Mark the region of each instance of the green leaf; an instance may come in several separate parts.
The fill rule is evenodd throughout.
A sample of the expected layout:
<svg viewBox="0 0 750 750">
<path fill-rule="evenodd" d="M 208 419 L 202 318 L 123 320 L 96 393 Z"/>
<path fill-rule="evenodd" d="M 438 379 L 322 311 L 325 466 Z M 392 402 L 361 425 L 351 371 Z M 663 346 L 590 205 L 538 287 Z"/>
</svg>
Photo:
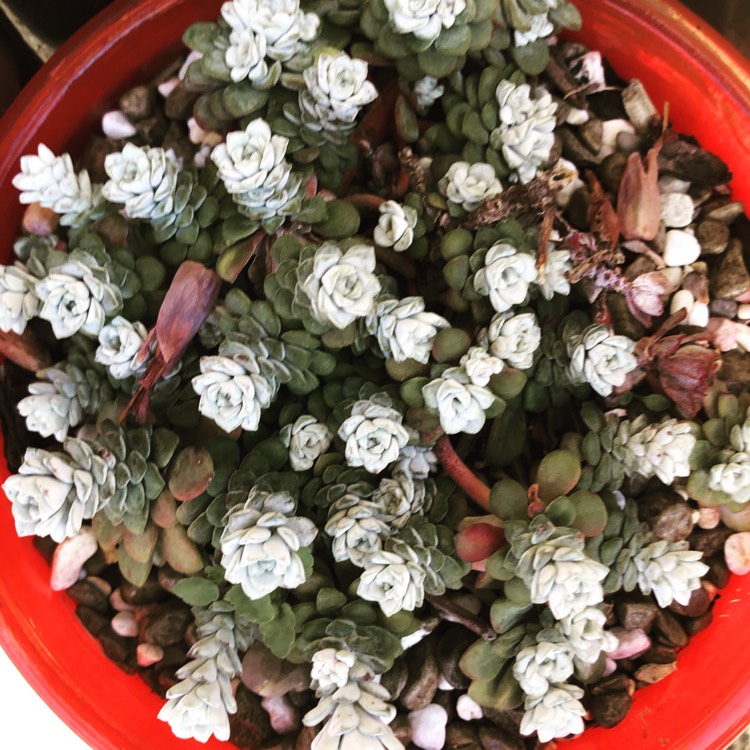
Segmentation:
<svg viewBox="0 0 750 750">
<path fill-rule="evenodd" d="M 506 599 L 498 599 L 493 604 L 490 611 L 490 620 L 493 628 L 498 634 L 502 634 L 506 633 L 523 621 L 526 615 L 534 606 L 530 604 L 523 605 Z"/>
<path fill-rule="evenodd" d="M 527 493 L 517 481 L 510 479 L 502 479 L 494 484 L 490 492 L 490 507 L 493 513 L 503 520 L 521 520 L 528 518 L 528 504 Z"/>
<path fill-rule="evenodd" d="M 576 509 L 567 496 L 560 496 L 551 502 L 544 511 L 545 514 L 555 525 L 564 527 L 572 525 L 576 517 Z"/>
<path fill-rule="evenodd" d="M 539 495 L 541 500 L 546 503 L 560 496 L 565 495 L 578 483 L 581 475 L 581 467 L 579 459 L 572 453 L 566 450 L 555 450 L 545 456 L 542 460 L 537 471 L 537 482 L 539 486 Z"/>
<path fill-rule="evenodd" d="M 491 642 L 481 639 L 471 645 L 463 654 L 459 662 L 460 669 L 466 676 L 473 680 L 481 680 L 495 677 L 508 660 L 497 655 L 493 651 Z"/>
<path fill-rule="evenodd" d="M 219 589 L 216 583 L 201 577 L 190 577 L 179 580 L 175 583 L 173 589 L 173 593 L 188 604 L 192 606 L 207 606 L 219 598 Z"/>
<path fill-rule="evenodd" d="M 253 600 L 246 596 L 239 585 L 234 585 L 224 598 L 234 606 L 235 610 L 240 616 L 258 624 L 263 624 L 273 622 L 279 612 L 279 608 L 273 601 L 269 594 L 259 599 Z"/>
<path fill-rule="evenodd" d="M 501 676 L 492 679 L 480 681 L 473 681 L 468 690 L 469 696 L 481 706 L 501 711 L 513 710 L 522 704 L 524 695 L 510 668 L 507 668 Z"/>
<path fill-rule="evenodd" d="M 592 537 L 601 534 L 607 524 L 608 514 L 606 506 L 600 497 L 596 494 L 587 490 L 579 490 L 571 495 L 568 499 L 575 510 L 575 518 L 569 525 L 581 531 L 585 536 Z M 549 516 L 549 507 L 546 512 Z"/>
<path fill-rule="evenodd" d="M 291 650 L 296 637 L 296 620 L 294 612 L 288 603 L 283 603 L 280 608 L 277 616 L 273 620 L 259 624 L 260 635 L 263 642 L 278 658 L 283 659 L 287 657 Z"/>
</svg>

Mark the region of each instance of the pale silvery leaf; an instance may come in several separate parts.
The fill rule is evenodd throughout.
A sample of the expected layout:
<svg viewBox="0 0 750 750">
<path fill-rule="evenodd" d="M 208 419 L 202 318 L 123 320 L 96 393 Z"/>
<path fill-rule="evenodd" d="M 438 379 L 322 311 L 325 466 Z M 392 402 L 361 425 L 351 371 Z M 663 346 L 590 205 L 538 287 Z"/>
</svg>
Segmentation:
<svg viewBox="0 0 750 750">
<path fill-rule="evenodd" d="M 541 344 L 541 329 L 534 313 L 523 313 L 516 315 L 508 313 L 494 315 L 486 333 L 490 353 L 503 361 L 508 365 L 522 370 L 529 369 L 533 364 L 535 354 Z"/>
<path fill-rule="evenodd" d="M 280 69 L 274 66 L 270 71 L 265 59 L 266 53 L 266 41 L 264 36 L 256 36 L 249 28 L 231 31 L 229 38 L 229 45 L 225 52 L 225 61 L 230 70 L 232 81 L 237 82 L 248 80 L 260 89 L 268 88 L 274 84 L 280 73 Z"/>
<path fill-rule="evenodd" d="M 508 165 L 513 170 L 512 179 L 524 183 L 531 181 L 536 175 L 538 170 L 549 158 L 554 142 L 554 134 L 557 106 L 548 92 L 539 87 L 532 97 L 530 84 L 515 84 L 507 79 L 499 83 L 496 90 L 496 97 L 499 109 L 500 126 L 492 133 L 491 144 L 495 143 L 499 146 Z"/>
<path fill-rule="evenodd" d="M 409 248 L 414 238 L 414 229 L 418 221 L 417 211 L 412 207 L 400 204 L 392 199 L 381 204 L 379 208 L 379 219 L 373 233 L 375 243 L 382 247 L 391 247 L 398 252 L 402 252 Z"/>
<path fill-rule="evenodd" d="M 386 616 L 391 616 L 401 611 L 412 611 L 422 605 L 424 598 L 424 588 L 425 572 L 418 563 L 416 556 L 412 559 L 406 559 L 393 552 L 380 551 L 370 555 L 365 562 L 365 569 L 360 579 L 356 593 L 363 599 L 377 603 Z"/>
<path fill-rule="evenodd" d="M 531 16 L 528 30 L 523 30 L 516 28 L 514 32 L 515 46 L 520 47 L 524 46 L 539 39 L 545 38 L 551 35 L 554 30 L 554 26 L 545 12 L 540 14 Z"/>
<path fill-rule="evenodd" d="M 192 660 L 179 669 L 176 674 L 179 682 L 168 689 L 166 695 L 167 701 L 158 714 L 159 719 L 169 723 L 173 733 L 181 739 L 192 739 L 206 743 L 212 735 L 222 741 L 228 741 L 230 736 L 229 715 L 238 711 L 231 682 L 243 671 L 238 653 L 237 632 L 233 616 L 225 612 L 214 613 L 209 610 L 199 614 L 196 621 L 198 639 L 188 652 Z"/>
<path fill-rule="evenodd" d="M 422 114 L 426 113 L 432 106 L 437 101 L 441 98 L 444 92 L 444 86 L 439 83 L 438 79 L 430 76 L 425 76 L 414 83 L 414 94 L 418 111 Z"/>
<path fill-rule="evenodd" d="M 580 734 L 584 729 L 583 717 L 587 713 L 581 702 L 584 692 L 582 688 L 574 685 L 564 683 L 554 685 L 543 696 L 527 698 L 524 705 L 525 711 L 520 727 L 521 734 L 527 736 L 536 732 L 540 741 L 544 743 L 557 738 L 565 737 L 570 734 Z"/>
<path fill-rule="evenodd" d="M 614 650 L 617 644 L 617 639 L 613 634 L 605 630 L 606 615 L 601 609 L 594 607 L 589 607 L 569 615 L 558 622 L 557 626 L 559 630 L 565 637 L 576 658 L 586 663 L 591 664 L 597 661 L 601 653 Z"/>
<path fill-rule="evenodd" d="M 107 320 L 121 310 L 123 302 L 120 288 L 109 281 L 109 274 L 90 254 L 80 251 L 74 251 L 65 263 L 58 266 L 45 277 L 37 281 L 35 291 L 42 305 L 39 316 L 50 323 L 57 339 L 67 338 L 79 332 L 96 338 Z"/>
<path fill-rule="evenodd" d="M 29 320 L 37 315 L 39 307 L 39 301 L 35 293 L 36 278 L 30 274 L 24 264 L 18 262 L 12 266 L 0 266 L 0 330 L 6 332 L 23 333 Z"/>
<path fill-rule="evenodd" d="M 376 336 L 382 353 L 396 362 L 401 362 L 412 359 L 425 365 L 429 360 L 434 340 L 439 330 L 449 327 L 449 323 L 442 316 L 426 311 L 423 297 L 405 297 L 399 300 L 391 299 L 380 302 L 372 313 L 367 316 L 365 324 L 369 333 Z"/>
<path fill-rule="evenodd" d="M 200 361 L 201 374 L 192 379 L 192 387 L 200 397 L 199 406 L 200 413 L 216 422 L 224 431 L 231 432 L 238 428 L 251 432 L 256 430 L 260 421 L 261 411 L 269 406 L 276 394 L 276 386 L 260 374 L 256 367 L 255 373 L 226 356 L 203 356 Z"/>
<path fill-rule="evenodd" d="M 399 458 L 393 469 L 394 474 L 400 472 L 410 476 L 415 479 L 425 479 L 433 472 L 437 470 L 438 462 L 437 457 L 432 447 L 416 444 L 410 444 L 402 448 Z"/>
<path fill-rule="evenodd" d="M 86 170 L 76 173 L 73 166 L 71 157 L 67 154 L 57 156 L 42 143 L 38 147 L 38 155 L 26 155 L 21 158 L 21 171 L 13 179 L 13 185 L 21 191 L 20 202 L 24 204 L 38 203 L 60 215 L 60 221 L 63 226 L 78 226 L 86 222 L 99 198 L 99 187 L 92 187 L 89 176 Z"/>
<path fill-rule="evenodd" d="M 222 182 L 244 214 L 253 219 L 262 220 L 277 216 L 286 216 L 297 210 L 300 200 L 301 178 L 292 172 L 292 167 L 285 158 L 289 139 L 279 135 L 273 135 L 269 124 L 260 117 L 249 123 L 244 131 L 232 131 L 227 134 L 225 143 L 218 144 L 211 153 L 211 158 L 218 169 Z"/>
<path fill-rule="evenodd" d="M 299 102 L 304 122 L 310 129 L 330 134 L 338 141 L 337 135 L 349 135 L 362 108 L 377 98 L 377 89 L 367 78 L 369 65 L 363 60 L 349 57 L 346 53 L 331 54 L 326 51 L 318 55 L 315 65 L 304 70 L 305 89 L 299 93 Z"/>
<path fill-rule="evenodd" d="M 349 680 L 349 674 L 356 661 L 356 655 L 348 649 L 341 649 L 327 648 L 318 651 L 313 655 L 311 675 L 312 685 L 315 690 L 324 694 L 330 692 L 332 688 L 343 688 Z"/>
<path fill-rule="evenodd" d="M 513 674 L 526 695 L 532 697 L 540 697 L 546 694 L 551 688 L 551 683 L 563 683 L 574 673 L 573 654 L 566 643 L 555 643 L 543 641 L 532 646 L 524 648 L 517 654 L 513 667 Z"/>
<path fill-rule="evenodd" d="M 116 316 L 99 332 L 99 343 L 95 355 L 95 361 L 107 367 L 113 378 L 121 380 L 131 377 L 144 371 L 146 363 L 138 356 L 148 336 L 148 332 L 142 322 L 132 323 L 121 316 Z"/>
<path fill-rule="evenodd" d="M 499 313 L 506 312 L 514 306 L 522 304 L 526 300 L 530 285 L 538 278 L 534 257 L 527 253 L 520 252 L 512 245 L 501 240 L 489 248 L 485 256 L 484 265 L 474 275 L 474 288 L 478 293 L 489 297 L 493 307 Z"/>
<path fill-rule="evenodd" d="M 388 537 L 390 533 L 382 508 L 379 504 L 349 494 L 342 497 L 331 506 L 329 519 L 325 527 L 326 533 L 332 537 L 332 553 L 335 560 L 339 562 L 349 560 L 355 565 L 363 567 L 369 555 L 373 552 L 381 550 L 384 539 Z"/>
<path fill-rule="evenodd" d="M 11 503 L 18 536 L 49 536 L 58 543 L 78 533 L 84 520 L 89 520 L 106 505 L 115 490 L 114 468 L 115 458 L 110 454 L 98 455 L 85 442 L 67 437 L 63 446 L 66 452 L 55 452 L 34 448 L 28 448 L 17 474 L 11 475 L 2 486 Z M 84 456 L 85 464 L 74 461 L 70 453 Z"/>
<path fill-rule="evenodd" d="M 438 184 L 440 191 L 453 203 L 461 207 L 468 212 L 475 210 L 484 201 L 502 192 L 502 185 L 496 175 L 494 168 L 489 164 L 480 162 L 472 164 L 463 161 L 459 161 L 452 164 L 445 175 L 441 178 Z"/>
<path fill-rule="evenodd" d="M 746 503 L 750 498 L 750 454 L 743 452 L 736 452 L 727 462 L 714 465 L 709 472 L 708 485 L 711 490 L 723 492 L 729 494 L 735 503 Z"/>
<path fill-rule="evenodd" d="M 599 395 L 606 396 L 610 395 L 616 387 L 622 386 L 625 382 L 628 374 L 637 367 L 638 362 L 634 352 L 636 343 L 626 336 L 614 335 L 606 325 L 592 324 L 576 336 L 571 337 L 566 343 L 570 360 L 566 373 L 572 384 L 589 384 Z"/>
<path fill-rule="evenodd" d="M 550 249 L 547 254 L 546 261 L 543 268 L 539 269 L 537 281 L 537 287 L 545 299 L 550 300 L 555 294 L 570 295 L 570 284 L 566 275 L 572 268 L 569 250 L 558 250 Z"/>
<path fill-rule="evenodd" d="M 701 562 L 702 552 L 690 549 L 687 541 L 672 542 L 667 540 L 658 540 L 641 549 L 635 557 L 634 562 L 638 572 L 638 586 L 644 594 L 653 593 L 660 607 L 668 607 L 673 601 L 686 606 L 691 598 L 691 593 L 701 586 L 701 579 L 709 570 L 708 566 Z"/>
<path fill-rule="evenodd" d="M 622 462 L 627 476 L 639 475 L 648 478 L 655 476 L 666 485 L 670 485 L 679 477 L 688 477 L 691 472 L 689 458 L 696 444 L 693 425 L 688 422 L 669 419 L 653 424 L 647 424 L 645 414 L 634 421 L 624 420 L 620 425 L 613 441 L 612 454 Z"/>
<path fill-rule="evenodd" d="M 224 19 L 235 32 L 249 31 L 257 38 L 257 42 L 264 50 L 263 54 L 274 60 L 285 62 L 297 54 L 306 50 L 319 33 L 320 18 L 314 13 L 306 13 L 301 10 L 299 0 L 232 0 L 222 5 L 221 12 Z"/>
<path fill-rule="evenodd" d="M 225 570 L 225 579 L 231 583 L 240 584 L 244 593 L 251 599 L 258 599 L 279 588 L 293 589 L 302 584 L 306 578 L 303 562 L 298 553 L 301 548 L 309 546 L 317 535 L 317 530 L 313 522 L 304 517 L 292 515 L 296 504 L 289 492 L 268 493 L 253 489 L 244 504 L 233 507 L 224 518 L 225 527 L 221 536 L 221 563 Z"/>
<path fill-rule="evenodd" d="M 287 425 L 280 431 L 280 436 L 289 450 L 289 462 L 294 471 L 303 471 L 311 469 L 319 456 L 326 452 L 333 439 L 333 435 L 325 424 L 318 422 L 312 415 L 302 415 L 291 425 Z"/>
<path fill-rule="evenodd" d="M 344 421 L 338 431 L 338 436 L 346 442 L 345 453 L 348 466 L 361 467 L 376 475 L 388 465 L 398 459 L 401 451 L 409 442 L 409 435 L 402 423 L 403 417 L 399 411 L 372 397 L 371 399 L 357 401 L 352 408 L 351 416 Z"/>
<path fill-rule="evenodd" d="M 464 368 L 472 384 L 483 387 L 488 385 L 492 376 L 501 372 L 504 366 L 503 361 L 489 353 L 487 350 L 480 346 L 470 347 L 468 352 L 462 357 L 459 364 Z"/>
<path fill-rule="evenodd" d="M 747 452 L 750 448 L 750 409 L 747 410 L 745 421 L 741 424 L 734 425 L 730 431 L 730 443 L 738 452 Z"/>
<path fill-rule="evenodd" d="M 374 248 L 366 245 L 354 245 L 344 252 L 336 245 L 329 242 L 322 245 L 316 250 L 313 262 L 312 270 L 308 277 L 298 283 L 298 289 L 309 298 L 313 316 L 316 321 L 341 329 L 345 328 L 359 318 L 365 317 L 373 312 L 381 286 L 374 272 L 376 262 Z"/>
<path fill-rule="evenodd" d="M 405 34 L 414 34 L 419 40 L 434 41 L 444 29 L 451 28 L 459 15 L 466 9 L 466 0 L 385 0 L 385 5 L 388 11 L 390 26 L 396 33 Z"/>
<path fill-rule="evenodd" d="M 438 413 L 442 429 L 448 434 L 466 433 L 475 434 L 480 431 L 486 420 L 485 411 L 496 402 L 494 394 L 487 389 L 473 384 L 463 368 L 448 368 L 443 375 L 424 386 L 422 391 L 426 406 Z"/>
<path fill-rule="evenodd" d="M 106 199 L 114 203 L 124 204 L 126 213 L 130 218 L 152 220 L 160 219 L 171 214 L 174 209 L 174 194 L 179 166 L 174 153 L 161 148 L 141 147 L 127 142 L 122 151 L 109 154 L 105 157 L 104 168 L 109 178 L 102 189 L 102 193 Z"/>
<path fill-rule="evenodd" d="M 402 528 L 413 515 L 424 515 L 428 501 L 427 490 L 424 482 L 405 473 L 394 472 L 392 478 L 383 478 L 372 496 L 371 501 L 382 509 L 381 516 L 389 525 L 395 528 Z"/>
</svg>

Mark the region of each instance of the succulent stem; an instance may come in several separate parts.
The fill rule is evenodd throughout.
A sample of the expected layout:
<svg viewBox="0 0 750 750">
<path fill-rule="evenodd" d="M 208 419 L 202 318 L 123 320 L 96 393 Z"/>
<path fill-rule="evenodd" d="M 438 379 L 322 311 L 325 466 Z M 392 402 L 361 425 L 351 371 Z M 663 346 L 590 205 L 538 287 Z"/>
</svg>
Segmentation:
<svg viewBox="0 0 750 750">
<path fill-rule="evenodd" d="M 457 485 L 468 494 L 470 498 L 488 512 L 491 512 L 489 502 L 490 488 L 469 469 L 456 453 L 448 437 L 444 434 L 437 442 L 435 448 L 437 457 L 444 469 Z"/>
<path fill-rule="evenodd" d="M 491 641 L 496 639 L 497 634 L 489 624 L 460 605 L 445 596 L 436 596 L 427 594 L 426 599 L 438 612 L 441 619 L 462 625 L 483 639 Z"/>
</svg>

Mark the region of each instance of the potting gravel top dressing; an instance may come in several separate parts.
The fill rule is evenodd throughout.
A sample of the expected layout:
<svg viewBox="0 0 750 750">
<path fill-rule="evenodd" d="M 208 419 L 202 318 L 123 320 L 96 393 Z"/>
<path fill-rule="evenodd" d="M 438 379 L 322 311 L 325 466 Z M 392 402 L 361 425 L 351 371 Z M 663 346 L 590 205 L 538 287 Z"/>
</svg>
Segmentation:
<svg viewBox="0 0 750 750">
<path fill-rule="evenodd" d="M 183 35 L 190 52 L 153 80 L 126 91 L 81 155 L 56 154 L 43 145 L 22 159 L 14 183 L 27 207 L 13 265 L 0 268 L 0 326 L 10 478 L 4 484 L 19 535 L 35 535 L 52 564 L 52 585 L 77 601 L 79 618 L 113 660 L 140 675 L 166 701 L 159 715 L 180 738 L 229 740 L 242 748 L 360 750 L 529 748 L 584 731 L 588 722 L 611 728 L 626 716 L 635 690 L 668 677 L 689 637 L 711 624 L 711 604 L 731 574 L 750 571 L 750 396 L 744 354 L 750 350 L 750 279 L 743 245 L 750 223 L 728 189 L 731 173 L 722 161 L 670 127 L 638 80 L 620 80 L 600 53 L 555 36 L 580 26 L 580 14 L 567 0 L 231 0 L 216 21 L 194 24 Z"/>
</svg>

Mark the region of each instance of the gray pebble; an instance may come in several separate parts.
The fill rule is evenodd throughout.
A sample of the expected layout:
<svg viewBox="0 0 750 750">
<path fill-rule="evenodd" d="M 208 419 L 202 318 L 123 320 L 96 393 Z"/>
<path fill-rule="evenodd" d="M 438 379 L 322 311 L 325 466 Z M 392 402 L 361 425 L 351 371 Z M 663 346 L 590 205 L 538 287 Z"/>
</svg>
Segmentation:
<svg viewBox="0 0 750 750">
<path fill-rule="evenodd" d="M 726 224 L 730 224 L 741 215 L 745 213 L 745 207 L 743 203 L 738 201 L 733 201 L 721 206 L 714 208 L 706 214 L 706 218 L 715 220 Z"/>
<path fill-rule="evenodd" d="M 713 255 L 723 253 L 728 245 L 730 237 L 730 231 L 727 225 L 719 221 L 712 219 L 706 219 L 697 225 L 696 230 L 696 236 L 701 246 L 702 251 L 702 255 Z"/>
<path fill-rule="evenodd" d="M 750 289 L 750 277 L 743 258 L 742 243 L 734 238 L 729 245 L 712 277 L 712 290 L 715 297 L 726 299 L 733 299 Z"/>
<path fill-rule="evenodd" d="M 712 317 L 720 317 L 732 319 L 736 317 L 738 306 L 738 304 L 732 300 L 714 299 L 709 303 L 709 309 Z"/>
<path fill-rule="evenodd" d="M 642 132 L 647 132 L 649 128 L 659 116 L 658 112 L 642 83 L 638 79 L 633 79 L 622 92 L 622 97 L 623 105 L 627 114 L 637 131 Z"/>
</svg>

